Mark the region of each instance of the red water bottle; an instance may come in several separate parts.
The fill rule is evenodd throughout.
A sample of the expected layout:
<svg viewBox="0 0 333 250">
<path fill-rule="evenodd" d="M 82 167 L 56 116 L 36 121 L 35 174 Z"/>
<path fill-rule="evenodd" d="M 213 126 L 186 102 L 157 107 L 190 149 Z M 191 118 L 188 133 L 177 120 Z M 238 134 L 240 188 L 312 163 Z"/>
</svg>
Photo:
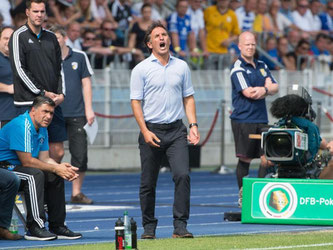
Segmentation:
<svg viewBox="0 0 333 250">
<path fill-rule="evenodd" d="M 118 218 L 118 219 L 115 224 L 115 238 L 116 250 L 123 250 L 125 249 L 124 242 L 124 222 L 120 219 L 122 218 Z"/>
</svg>

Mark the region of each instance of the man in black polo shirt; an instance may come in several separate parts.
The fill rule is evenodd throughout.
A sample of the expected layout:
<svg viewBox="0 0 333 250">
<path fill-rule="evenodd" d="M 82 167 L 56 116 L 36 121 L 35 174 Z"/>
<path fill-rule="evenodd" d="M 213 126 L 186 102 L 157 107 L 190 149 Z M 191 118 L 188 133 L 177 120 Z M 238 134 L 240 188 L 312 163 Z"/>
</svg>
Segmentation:
<svg viewBox="0 0 333 250">
<path fill-rule="evenodd" d="M 87 168 L 88 157 L 87 156 L 87 136 L 85 131 L 83 128 L 86 123 L 90 125 L 92 124 L 95 118 L 94 112 L 92 108 L 92 97 L 91 80 L 90 78 L 93 73 L 87 56 L 84 52 L 68 47 L 65 42 L 66 38 L 66 32 L 61 26 L 53 26 L 50 30 L 55 33 L 62 51 L 63 67 L 66 90 L 66 97 L 64 101 L 61 105 L 65 119 L 66 126 L 69 142 L 69 150 L 71 154 L 71 164 L 79 168 L 79 177 L 72 182 L 72 192 L 71 203 L 88 204 L 94 203 L 93 201 L 84 195 L 81 190 Z"/>
</svg>

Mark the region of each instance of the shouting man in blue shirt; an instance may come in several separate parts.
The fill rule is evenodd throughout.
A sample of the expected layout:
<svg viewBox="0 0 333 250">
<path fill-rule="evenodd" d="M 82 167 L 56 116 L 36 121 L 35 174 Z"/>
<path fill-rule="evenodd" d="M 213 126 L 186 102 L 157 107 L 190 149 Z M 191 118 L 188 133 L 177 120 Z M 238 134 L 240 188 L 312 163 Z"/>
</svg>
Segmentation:
<svg viewBox="0 0 333 250">
<path fill-rule="evenodd" d="M 189 217 L 190 199 L 190 187 L 188 141 L 195 145 L 199 142 L 200 138 L 196 116 L 194 94 L 190 71 L 186 62 L 171 56 L 169 51 L 170 43 L 170 38 L 166 29 L 161 23 L 153 23 L 146 32 L 145 43 L 152 53 L 149 57 L 137 65 L 132 71 L 130 84 L 131 88 L 130 96 L 133 113 L 140 128 L 139 145 L 141 160 L 141 174 L 140 199 L 144 232 L 141 238 L 146 239 L 154 239 L 157 222 L 155 215 L 156 184 L 162 158 L 166 154 L 170 165 L 175 185 L 175 193 L 173 210 L 174 226 L 173 238 L 193 238 L 193 236 L 186 228 Z M 189 134 L 187 137 L 187 130 L 182 121 L 185 112 L 189 123 Z"/>
<path fill-rule="evenodd" d="M 268 120 L 267 111 L 265 101 L 265 97 L 269 95 L 273 95 L 278 92 L 278 85 L 265 63 L 254 58 L 256 47 L 255 37 L 251 32 L 245 31 L 239 37 L 239 47 L 241 54 L 237 61 L 231 66 L 232 97 L 233 111 L 230 117 L 235 141 L 236 155 L 239 158 L 236 172 L 238 184 L 240 191 L 239 205 L 241 206 L 242 196 L 242 178 L 248 174 L 251 160 L 261 156 L 260 140 L 255 140 L 249 139 L 249 134 L 260 134 L 263 127 L 267 126 Z M 263 177 L 265 168 L 266 162 L 262 155 L 261 168 L 259 172 L 259 177 Z"/>
</svg>

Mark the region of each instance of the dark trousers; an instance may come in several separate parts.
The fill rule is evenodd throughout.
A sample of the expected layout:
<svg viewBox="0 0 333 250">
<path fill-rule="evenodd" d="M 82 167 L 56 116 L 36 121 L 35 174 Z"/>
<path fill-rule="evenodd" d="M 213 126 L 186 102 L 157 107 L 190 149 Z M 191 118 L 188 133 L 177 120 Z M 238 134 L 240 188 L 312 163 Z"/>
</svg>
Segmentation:
<svg viewBox="0 0 333 250">
<path fill-rule="evenodd" d="M 189 216 L 190 204 L 190 188 L 189 165 L 189 157 L 187 139 L 187 130 L 183 123 L 179 120 L 169 126 L 164 124 L 160 125 L 147 123 L 148 129 L 154 133 L 161 140 L 159 148 L 149 146 L 144 140 L 142 133 L 139 136 L 139 145 L 141 161 L 141 168 L 140 201 L 142 213 L 142 223 L 144 227 L 147 225 L 156 227 L 157 223 L 157 219 L 155 217 L 156 186 L 162 158 L 166 154 L 169 162 L 175 186 L 173 210 L 174 226 L 176 227 L 186 225 Z"/>
<path fill-rule="evenodd" d="M 21 180 L 20 190 L 25 192 L 24 193 L 27 209 L 27 226 L 28 228 L 35 224 L 42 228 L 46 220 L 44 208 L 44 202 L 47 206 L 49 227 L 52 228 L 64 225 L 66 215 L 64 185 L 64 180 L 60 177 L 52 173 L 42 171 L 35 168 L 17 166 L 13 169 L 15 173 Z"/>
<path fill-rule="evenodd" d="M 12 172 L 5 169 L 0 168 L 0 223 L 0 227 L 9 229 L 10 224 L 16 195 L 20 185 L 20 179 Z"/>
</svg>

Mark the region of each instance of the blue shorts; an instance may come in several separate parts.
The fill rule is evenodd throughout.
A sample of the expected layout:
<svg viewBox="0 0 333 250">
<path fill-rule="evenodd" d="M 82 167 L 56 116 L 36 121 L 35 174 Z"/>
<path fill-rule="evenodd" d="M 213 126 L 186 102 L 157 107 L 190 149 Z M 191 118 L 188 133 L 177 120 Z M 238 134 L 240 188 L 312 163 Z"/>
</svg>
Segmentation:
<svg viewBox="0 0 333 250">
<path fill-rule="evenodd" d="M 49 141 L 50 143 L 55 142 L 62 142 L 67 140 L 67 135 L 65 121 L 63 116 L 61 107 L 59 106 L 57 106 L 54 111 L 54 115 L 51 123 L 48 127 L 48 131 Z"/>
</svg>

